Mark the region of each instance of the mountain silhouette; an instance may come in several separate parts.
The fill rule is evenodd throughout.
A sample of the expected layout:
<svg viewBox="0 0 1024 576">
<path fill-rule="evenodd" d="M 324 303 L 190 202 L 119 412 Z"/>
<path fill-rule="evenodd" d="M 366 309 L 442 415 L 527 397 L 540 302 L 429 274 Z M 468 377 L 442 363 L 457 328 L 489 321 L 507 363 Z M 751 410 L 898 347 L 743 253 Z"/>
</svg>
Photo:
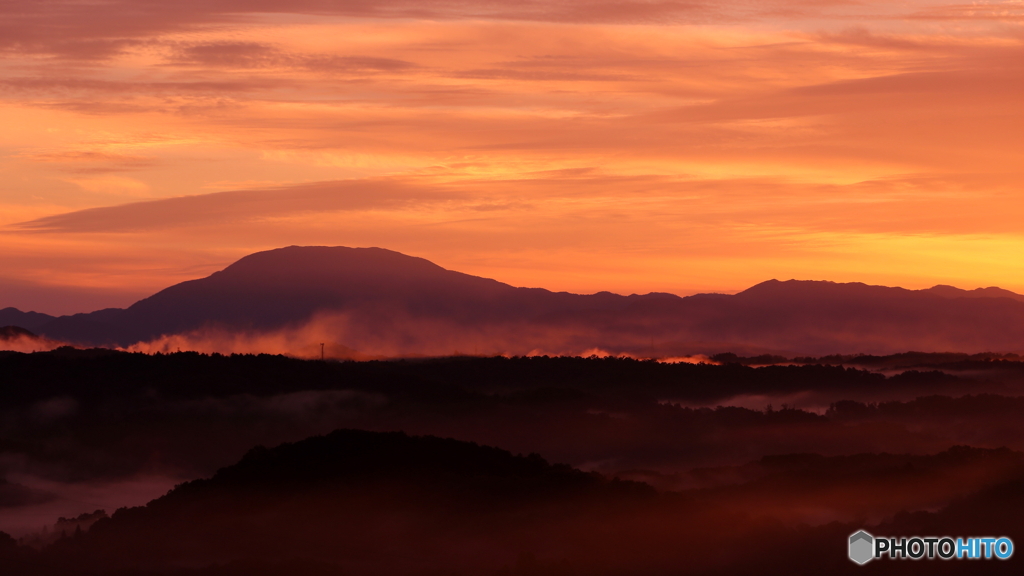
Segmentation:
<svg viewBox="0 0 1024 576">
<path fill-rule="evenodd" d="M 943 285 L 921 290 L 821 281 L 769 280 L 734 295 L 705 294 L 683 297 L 661 293 L 624 296 L 605 292 L 589 295 L 516 287 L 493 280 L 447 270 L 428 261 L 379 248 L 290 247 L 251 254 L 209 277 L 176 284 L 126 308 L 55 317 L 9 309 L 0 310 L 0 323 L 23 326 L 49 338 L 83 345 L 126 346 L 169 335 L 211 331 L 227 334 L 298 330 L 313 320 L 329 317 L 326 327 L 302 344 L 312 349 L 325 333 L 341 346 L 370 354 L 437 355 L 465 352 L 524 354 L 532 351 L 577 354 L 594 348 L 656 356 L 730 351 L 799 353 L 804 354 L 861 353 L 883 354 L 910 350 L 979 352 L 1024 350 L 1024 296 L 994 287 L 969 291 Z"/>
<path fill-rule="evenodd" d="M 89 573 L 202 565 L 229 560 L 304 560 L 342 566 L 351 574 L 422 574 L 424 565 L 490 567 L 489 574 L 501 565 L 491 554 L 514 557 L 516 546 L 536 530 L 549 528 L 566 514 L 577 515 L 588 508 L 602 520 L 618 505 L 651 503 L 657 492 L 646 484 L 605 478 L 560 464 L 550 464 L 538 455 L 518 456 L 501 449 L 437 437 L 338 429 L 329 434 L 269 448 L 254 447 L 238 463 L 221 469 L 211 478 L 187 482 L 144 506 L 118 510 L 108 518 L 98 519 L 85 534 L 55 543 L 26 573 Z"/>
<path fill-rule="evenodd" d="M 876 529 L 861 522 L 807 525 L 784 520 L 794 506 L 842 507 L 886 499 L 898 512 L 880 525 L 889 534 L 956 534 L 958 530 L 1021 536 L 1021 454 L 1004 449 L 981 450 L 959 445 L 932 456 L 872 454 L 832 457 L 810 454 L 768 456 L 734 471 L 735 478 L 712 487 L 679 492 L 659 492 L 644 483 L 623 481 L 487 446 L 436 437 L 344 429 L 271 448 L 258 447 L 211 477 L 184 483 L 144 506 L 119 509 L 108 517 L 101 510 L 63 523 L 95 517 L 88 528 L 67 533 L 37 553 L 18 547 L 0 532 L 0 561 L 11 576 L 150 574 L 210 575 L 361 574 L 369 575 L 442 574 L 578 575 L 583 574 L 856 574 L 841 544 L 855 528 Z M 917 511 L 922 491 L 940 495 L 935 513 Z M 1019 573 L 1019 567 L 992 563 L 998 573 Z"/>
<path fill-rule="evenodd" d="M 54 316 L 35 312 L 24 312 L 12 307 L 0 309 L 0 326 L 10 326 L 22 328 L 31 331 L 37 331 L 43 326 L 56 318 Z"/>
<path fill-rule="evenodd" d="M 961 289 L 946 285 L 936 285 L 935 287 L 920 291 L 950 298 L 1009 298 L 1024 302 L 1024 295 L 1017 294 L 1011 291 L 996 287 L 978 288 L 970 291 Z"/>
<path fill-rule="evenodd" d="M 26 329 L 18 326 L 9 325 L 0 327 L 0 340 L 9 340 L 21 338 L 28 338 L 32 339 L 37 338 L 37 335 Z"/>
<path fill-rule="evenodd" d="M 0 323 L 0 350 L 6 351 L 25 352 L 48 351 L 63 345 L 61 343 L 36 334 L 31 331 L 19 326 L 11 325 L 4 326 Z"/>
</svg>

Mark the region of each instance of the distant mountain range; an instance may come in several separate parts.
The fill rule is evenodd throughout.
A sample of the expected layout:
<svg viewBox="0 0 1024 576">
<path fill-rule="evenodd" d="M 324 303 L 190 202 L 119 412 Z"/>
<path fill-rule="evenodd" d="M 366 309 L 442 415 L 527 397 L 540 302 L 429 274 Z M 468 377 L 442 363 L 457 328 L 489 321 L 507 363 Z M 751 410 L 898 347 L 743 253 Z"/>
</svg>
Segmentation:
<svg viewBox="0 0 1024 576">
<path fill-rule="evenodd" d="M 315 247 L 293 246 L 249 255 L 211 276 L 174 285 L 128 307 L 60 317 L 8 308 L 0 310 L 0 326 L 19 326 L 46 337 L 80 345 L 124 347 L 178 333 L 206 339 L 286 333 L 288 342 L 306 341 L 310 348 L 326 340 L 339 349 L 384 355 L 586 353 L 597 350 L 663 356 L 716 352 L 814 354 L 851 353 L 890 353 L 910 350 L 979 352 L 1024 350 L 1024 296 L 995 287 L 967 291 L 944 285 L 922 290 L 822 281 L 768 280 L 735 295 L 701 294 L 685 297 L 662 293 L 624 296 L 605 292 L 589 295 L 516 287 L 493 280 L 447 270 L 428 261 L 379 248 Z"/>
</svg>

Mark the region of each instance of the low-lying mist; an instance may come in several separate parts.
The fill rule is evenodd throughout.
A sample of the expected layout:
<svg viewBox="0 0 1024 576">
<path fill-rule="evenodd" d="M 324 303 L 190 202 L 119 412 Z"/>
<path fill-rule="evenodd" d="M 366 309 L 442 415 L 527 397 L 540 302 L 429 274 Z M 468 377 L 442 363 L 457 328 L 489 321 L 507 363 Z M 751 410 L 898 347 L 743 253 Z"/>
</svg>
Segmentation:
<svg viewBox="0 0 1024 576">
<path fill-rule="evenodd" d="M 145 353 L 187 351 L 227 354 L 280 354 L 302 359 L 320 359 L 355 360 L 419 357 L 442 357 L 456 355 L 491 356 L 530 356 L 539 355 L 562 356 L 621 356 L 643 358 L 665 355 L 689 359 L 690 353 L 675 353 L 664 347 L 656 350 L 650 342 L 623 335 L 610 342 L 607 337 L 595 336 L 592 328 L 570 324 L 556 327 L 532 323 L 462 323 L 447 319 L 418 316 L 391 310 L 384 313 L 351 312 L 320 313 L 301 325 L 272 330 L 241 330 L 234 328 L 212 326 L 179 334 L 168 335 L 129 346 L 124 350 Z"/>
<path fill-rule="evenodd" d="M 732 485 L 799 485 L 804 470 L 837 460 L 763 460 L 777 455 L 802 454 L 822 458 L 891 454 L 905 459 L 879 461 L 933 471 L 909 476 L 902 495 L 871 509 L 835 505 L 868 479 L 821 487 L 822 491 L 770 489 L 763 505 L 776 517 L 813 524 L 865 515 L 879 520 L 904 505 L 934 509 L 963 491 L 976 490 L 1004 478 L 1001 466 L 973 463 L 931 468 L 912 458 L 941 454 L 956 446 L 1024 451 L 1024 395 L 1013 392 L 1024 365 L 1010 361 L 955 362 L 970 378 L 951 372 L 907 370 L 891 376 L 852 367 L 795 364 L 754 367 L 735 363 L 668 363 L 616 357 L 469 357 L 355 362 L 313 361 L 266 355 L 147 354 L 63 348 L 49 353 L 0 355 L 5 384 L 0 390 L 0 477 L 8 481 L 1 530 L 25 536 L 61 517 L 143 503 L 185 480 L 208 476 L 258 445 L 273 446 L 342 428 L 434 435 L 498 446 L 516 453 L 535 453 L 585 470 L 647 482 L 660 490 L 726 490 Z M 1012 454 L 998 462 L 1017 462 Z"/>
<path fill-rule="evenodd" d="M 10 351 L 28 353 L 44 351 L 50 351 L 62 346 L 66 346 L 67 343 L 43 337 L 40 337 L 24 329 L 14 326 L 0 327 L 0 351 Z"/>
</svg>

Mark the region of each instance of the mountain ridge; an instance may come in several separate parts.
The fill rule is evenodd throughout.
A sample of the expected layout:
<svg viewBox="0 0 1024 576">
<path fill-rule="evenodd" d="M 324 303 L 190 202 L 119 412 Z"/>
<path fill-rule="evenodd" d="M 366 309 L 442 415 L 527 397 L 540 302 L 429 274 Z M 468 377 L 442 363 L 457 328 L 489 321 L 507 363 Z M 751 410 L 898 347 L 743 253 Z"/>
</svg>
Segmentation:
<svg viewBox="0 0 1024 576">
<path fill-rule="evenodd" d="M 446 269 L 424 259 L 381 248 L 309 247 L 292 246 L 251 254 L 206 277 L 170 286 L 125 308 L 56 317 L 9 308 L 0 310 L 0 325 L 18 325 L 46 337 L 82 345 L 126 347 L 167 336 L 209 331 L 238 334 L 260 334 L 283 330 L 295 331 L 328 315 L 334 326 L 320 331 L 338 335 L 350 348 L 389 354 L 442 354 L 484 346 L 487 353 L 525 354 L 529 352 L 580 353 L 593 348 L 635 353 L 686 354 L 701 342 L 804 353 L 887 353 L 910 350 L 979 352 L 1024 350 L 1024 296 L 995 287 L 964 290 L 941 284 L 925 290 L 814 280 L 767 280 L 733 295 L 709 293 L 682 297 L 665 293 L 620 295 L 604 291 L 587 295 L 522 287 Z"/>
</svg>

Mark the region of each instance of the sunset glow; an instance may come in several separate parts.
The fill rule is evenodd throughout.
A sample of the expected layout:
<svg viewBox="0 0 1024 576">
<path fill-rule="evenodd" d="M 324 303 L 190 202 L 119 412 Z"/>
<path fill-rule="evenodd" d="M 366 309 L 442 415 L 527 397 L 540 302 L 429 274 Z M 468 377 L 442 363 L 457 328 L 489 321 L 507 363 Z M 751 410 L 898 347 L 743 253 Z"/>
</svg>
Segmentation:
<svg viewBox="0 0 1024 576">
<path fill-rule="evenodd" d="M 288 245 L 378 246 L 431 260 L 441 266 L 518 285 L 581 292 L 734 292 L 770 278 L 816 279 L 922 288 L 938 284 L 1023 290 L 1024 162 L 1024 2 L 971 3 L 785 0 L 780 2 L 491 2 L 486 0 L 367 2 L 344 0 L 169 2 L 134 0 L 95 2 L 3 0 L 0 7 L 0 278 L 3 305 L 52 313 L 70 313 L 128 304 L 170 284 L 207 275 L 248 253 Z"/>
</svg>

